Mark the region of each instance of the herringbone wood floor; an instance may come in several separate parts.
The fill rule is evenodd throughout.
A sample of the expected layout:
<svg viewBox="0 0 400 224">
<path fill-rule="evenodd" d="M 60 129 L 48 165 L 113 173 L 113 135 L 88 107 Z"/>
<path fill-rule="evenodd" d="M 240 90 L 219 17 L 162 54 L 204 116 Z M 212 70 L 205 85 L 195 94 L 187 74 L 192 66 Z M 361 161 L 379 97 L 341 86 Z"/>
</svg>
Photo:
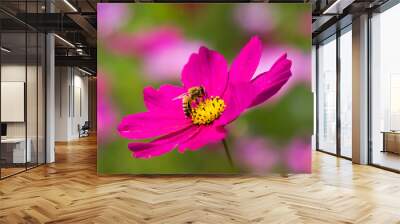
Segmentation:
<svg viewBox="0 0 400 224">
<path fill-rule="evenodd" d="M 0 223 L 152 223 L 374 223 L 400 223 L 400 175 L 375 168 L 366 166 L 353 165 L 348 161 L 317 152 L 313 153 L 313 175 L 293 175 L 286 178 L 278 176 L 257 177 L 245 176 L 126 176 L 111 176 L 101 177 L 96 175 L 96 140 L 92 137 L 80 141 L 57 145 L 57 163 L 40 167 L 7 179 L 0 181 Z"/>
</svg>

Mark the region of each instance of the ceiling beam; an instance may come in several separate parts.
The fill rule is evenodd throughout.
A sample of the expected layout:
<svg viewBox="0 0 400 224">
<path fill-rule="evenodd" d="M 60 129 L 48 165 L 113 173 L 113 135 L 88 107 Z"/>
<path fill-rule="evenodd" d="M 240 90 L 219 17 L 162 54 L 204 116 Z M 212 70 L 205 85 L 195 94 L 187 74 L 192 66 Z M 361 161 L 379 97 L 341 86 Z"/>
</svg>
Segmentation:
<svg viewBox="0 0 400 224">
<path fill-rule="evenodd" d="M 355 1 L 356 0 L 336 0 L 326 8 L 323 12 L 323 14 L 342 14 L 345 9 Z"/>
<path fill-rule="evenodd" d="M 15 30 L 16 20 L 22 24 L 26 24 L 33 29 L 39 30 L 43 32 L 52 32 L 75 31 L 82 31 L 82 28 L 74 21 L 64 14 L 58 13 L 19 13 L 15 16 L 11 17 L 1 18 L 0 21 L 2 24 L 2 30 Z"/>
<path fill-rule="evenodd" d="M 55 65 L 58 66 L 70 66 L 83 67 L 87 67 L 94 71 L 96 71 L 97 64 L 97 60 L 96 57 L 88 56 L 55 56 Z"/>
<path fill-rule="evenodd" d="M 96 41 L 97 36 L 97 32 L 96 28 L 91 25 L 87 20 L 86 18 L 79 14 L 68 14 L 67 16 L 79 26 L 81 27 L 83 31 L 85 31 L 88 35 L 90 37 Z"/>
</svg>

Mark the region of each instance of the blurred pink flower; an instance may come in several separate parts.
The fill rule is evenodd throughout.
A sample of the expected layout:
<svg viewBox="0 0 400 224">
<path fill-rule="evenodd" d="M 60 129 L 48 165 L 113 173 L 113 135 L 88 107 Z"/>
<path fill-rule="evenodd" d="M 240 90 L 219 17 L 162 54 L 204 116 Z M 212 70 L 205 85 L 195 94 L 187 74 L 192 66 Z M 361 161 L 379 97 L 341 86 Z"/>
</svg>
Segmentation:
<svg viewBox="0 0 400 224">
<path fill-rule="evenodd" d="M 116 122 L 117 113 L 110 100 L 108 94 L 108 89 L 106 77 L 103 73 L 99 72 L 97 76 L 97 131 L 98 141 L 104 143 L 109 141 L 114 133 L 113 132 Z"/>
<path fill-rule="evenodd" d="M 264 174 L 268 171 L 271 170 L 278 161 L 279 157 L 276 150 L 272 150 L 267 141 L 262 138 L 244 138 L 237 141 L 234 153 L 236 163 L 246 168 L 251 172 L 256 173 L 260 173 Z"/>
<path fill-rule="evenodd" d="M 290 170 L 291 171 L 295 173 L 310 173 L 311 171 L 311 146 L 310 142 L 307 142 L 303 140 L 297 139 L 293 140 L 291 144 L 290 144 L 285 152 L 285 157 L 287 165 Z"/>
<path fill-rule="evenodd" d="M 182 36 L 180 32 L 177 28 L 173 27 L 165 26 L 167 27 L 159 27 L 151 29 L 138 31 L 134 33 L 117 33 L 113 36 L 111 40 L 105 43 L 108 48 L 115 53 L 131 56 L 144 56 L 158 51 L 158 50 L 182 41 Z"/>
<path fill-rule="evenodd" d="M 296 85 L 300 83 L 305 84 L 311 87 L 311 55 L 298 49 L 286 46 L 275 45 L 271 46 L 264 48 L 260 62 L 255 74 L 261 74 L 259 73 L 272 65 L 271 61 L 273 61 L 280 57 L 280 52 L 286 52 L 289 58 L 293 59 L 292 70 L 293 75 L 291 79 L 287 83 L 278 93 L 271 98 L 272 101 L 275 101 L 284 95 L 292 88 Z"/>
<path fill-rule="evenodd" d="M 248 137 L 243 139 L 238 140 L 236 144 L 236 149 L 234 152 L 235 160 L 241 165 L 253 172 L 258 173 L 264 173 L 272 169 L 276 165 L 283 164 L 288 168 L 289 172 L 298 173 L 311 173 L 311 144 L 302 139 L 295 139 L 287 146 L 280 147 L 269 143 L 268 141 L 260 137 Z"/>
<path fill-rule="evenodd" d="M 112 34 L 119 28 L 124 24 L 127 19 L 128 15 L 129 12 L 126 4 L 118 3 L 98 3 L 97 6 L 97 22 L 98 34 L 100 38 L 103 38 Z"/>
<path fill-rule="evenodd" d="M 156 51 L 150 54 L 143 58 L 143 68 L 146 74 L 149 74 L 149 80 L 159 81 L 172 80 L 180 78 L 180 73 L 187 60 L 187 58 L 201 46 L 201 44 L 197 42 L 188 42 L 182 41 L 171 45 L 160 48 Z"/>
<path fill-rule="evenodd" d="M 109 89 L 108 85 L 108 81 L 105 74 L 104 73 L 99 71 L 97 75 L 97 95 L 105 96 L 108 93 Z"/>
<path fill-rule="evenodd" d="M 272 14 L 270 8 L 267 4 L 261 3 L 248 3 L 246 4 L 238 4 L 234 11 L 234 18 L 238 25 L 244 30 L 252 34 L 264 34 L 274 28 L 276 23 L 275 18 Z"/>
<path fill-rule="evenodd" d="M 147 74 L 146 78 L 153 81 L 161 81 L 176 80 L 179 78 L 181 70 L 182 69 L 191 53 L 197 50 L 202 44 L 201 42 L 193 41 L 189 41 L 185 39 L 178 29 L 171 27 L 159 27 L 159 28 L 137 32 L 133 34 L 121 34 L 117 35 L 107 44 L 110 49 L 116 53 L 138 57 L 143 60 L 143 71 Z"/>
</svg>

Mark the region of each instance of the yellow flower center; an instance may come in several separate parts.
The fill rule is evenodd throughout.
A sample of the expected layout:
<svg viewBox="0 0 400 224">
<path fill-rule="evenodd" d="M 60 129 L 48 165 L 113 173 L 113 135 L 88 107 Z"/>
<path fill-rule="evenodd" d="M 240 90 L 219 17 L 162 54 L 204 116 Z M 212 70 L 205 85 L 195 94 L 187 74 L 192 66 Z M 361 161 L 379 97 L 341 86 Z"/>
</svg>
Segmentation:
<svg viewBox="0 0 400 224">
<path fill-rule="evenodd" d="M 215 97 L 211 97 L 200 102 L 198 104 L 195 108 L 192 108 L 191 113 L 191 117 L 193 124 L 200 125 L 206 125 L 212 123 L 215 119 L 219 118 L 225 109 L 226 106 L 224 101 L 219 97 Z"/>
</svg>

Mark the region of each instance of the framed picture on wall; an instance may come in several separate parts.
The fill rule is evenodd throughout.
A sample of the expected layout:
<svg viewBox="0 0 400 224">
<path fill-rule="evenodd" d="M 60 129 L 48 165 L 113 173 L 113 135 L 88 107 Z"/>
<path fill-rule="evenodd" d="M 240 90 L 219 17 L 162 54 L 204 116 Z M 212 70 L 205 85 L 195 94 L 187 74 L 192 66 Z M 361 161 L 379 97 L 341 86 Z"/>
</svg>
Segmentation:
<svg viewBox="0 0 400 224">
<path fill-rule="evenodd" d="M 311 89 L 311 29 L 298 23 L 290 23 L 286 21 L 302 21 L 306 18 L 311 18 L 311 7 L 306 4 L 267 4 L 263 3 L 233 4 L 143 4 L 101 3 L 97 5 L 98 17 L 98 73 L 97 77 L 98 133 L 98 173 L 103 174 L 127 173 L 132 174 L 224 174 L 253 173 L 264 174 L 273 172 L 286 173 L 311 173 L 311 143 L 313 104 Z"/>
</svg>

